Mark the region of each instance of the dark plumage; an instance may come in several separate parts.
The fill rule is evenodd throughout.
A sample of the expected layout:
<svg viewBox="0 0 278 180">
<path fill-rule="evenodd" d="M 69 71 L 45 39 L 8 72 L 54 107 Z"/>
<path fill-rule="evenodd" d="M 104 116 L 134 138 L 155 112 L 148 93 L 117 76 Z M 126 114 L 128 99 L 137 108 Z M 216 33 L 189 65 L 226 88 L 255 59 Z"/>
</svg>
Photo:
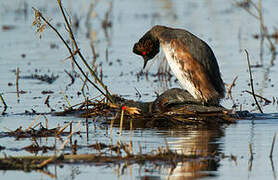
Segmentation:
<svg viewBox="0 0 278 180">
<path fill-rule="evenodd" d="M 207 103 L 214 104 L 218 104 L 220 99 L 224 97 L 225 90 L 223 80 L 222 80 L 217 61 L 211 48 L 203 41 L 194 35 L 187 31 L 182 29 L 176 29 L 163 26 L 155 26 L 150 30 L 133 46 L 133 52 L 143 57 L 145 66 L 148 60 L 152 59 L 159 51 L 159 46 L 161 45 L 166 56 L 168 62 L 172 70 L 185 89 L 187 89 L 193 97 Z"/>
<path fill-rule="evenodd" d="M 139 42 L 135 44 L 133 48 L 133 52 L 137 54 L 142 56 L 144 60 L 144 64 L 143 67 L 144 69 L 146 65 L 148 60 L 152 59 L 155 55 L 159 53 L 159 46 L 160 48 L 159 40 L 151 35 L 150 33 L 146 33 L 139 41 Z"/>
</svg>

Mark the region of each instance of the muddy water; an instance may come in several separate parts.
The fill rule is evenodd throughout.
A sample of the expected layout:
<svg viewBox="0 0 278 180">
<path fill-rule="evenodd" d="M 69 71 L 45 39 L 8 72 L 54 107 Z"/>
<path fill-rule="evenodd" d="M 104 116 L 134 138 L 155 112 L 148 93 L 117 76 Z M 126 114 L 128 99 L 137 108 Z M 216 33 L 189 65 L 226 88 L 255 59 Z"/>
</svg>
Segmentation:
<svg viewBox="0 0 278 180">
<path fill-rule="evenodd" d="M 225 107 L 230 108 L 235 104 L 243 109 L 257 112 L 252 97 L 241 91 L 250 90 L 246 59 L 243 49 L 248 49 L 252 65 L 263 63 L 264 67 L 252 69 L 257 93 L 268 99 L 277 98 L 278 71 L 275 65 L 271 67 L 269 62 L 271 58 L 269 50 L 265 48 L 262 61 L 260 57 L 260 41 L 252 37 L 259 32 L 259 22 L 232 2 L 224 2 L 220 0 L 204 1 L 180 1 L 154 0 L 144 1 L 114 0 L 110 10 L 110 1 L 99 1 L 97 5 L 91 0 L 84 1 L 68 1 L 65 5 L 74 22 L 79 19 L 79 26 L 75 28 L 76 36 L 79 42 L 81 50 L 90 62 L 93 58 L 90 43 L 93 43 L 98 56 L 95 63 L 102 68 L 104 81 L 113 93 L 120 94 L 127 98 L 145 101 L 154 100 L 155 92 L 162 93 L 165 89 L 180 86 L 173 77 L 169 81 L 161 80 L 151 75 L 156 73 L 158 65 L 163 58 L 162 54 L 157 57 L 153 65 L 148 67 L 150 75 L 146 78 L 137 76 L 143 65 L 142 60 L 131 52 L 133 44 L 153 25 L 160 24 L 187 29 L 203 39 L 212 47 L 218 60 L 224 81 L 229 84 L 238 76 L 235 86 L 232 91 L 234 101 L 225 98 L 222 103 Z M 70 104 L 75 104 L 84 100 L 83 95 L 78 95 L 83 83 L 77 76 L 71 86 L 71 79 L 64 71 L 72 72 L 70 60 L 65 60 L 68 56 L 67 50 L 51 30 L 46 29 L 39 41 L 36 29 L 32 27 L 33 17 L 32 6 L 40 9 L 65 36 L 63 22 L 55 2 L 22 1 L 12 0 L 0 2 L 0 50 L 0 90 L 8 105 L 7 114 L 0 117 L 1 133 L 6 132 L 8 128 L 13 130 L 21 126 L 26 128 L 35 117 L 25 112 L 49 112 L 53 109 L 62 110 L 64 105 L 68 105 L 63 94 L 68 95 Z M 203 128 L 188 127 L 181 130 L 146 130 L 139 129 L 133 132 L 132 137 L 134 149 L 138 149 L 138 143 L 142 146 L 143 152 L 148 152 L 160 146 L 164 146 L 166 137 L 169 147 L 181 153 L 188 154 L 193 152 L 203 154 L 214 152 L 235 156 L 234 160 L 227 158 L 210 162 L 187 162 L 179 165 L 174 169 L 167 167 L 155 169 L 152 163 L 144 166 L 130 165 L 123 172 L 120 165 L 100 166 L 95 164 L 79 165 L 49 166 L 48 170 L 60 179 L 83 179 L 87 178 L 102 179 L 125 179 L 148 178 L 190 179 L 199 178 L 226 179 L 276 179 L 277 161 L 277 149 L 274 150 L 272 163 L 269 157 L 273 134 L 277 131 L 277 114 L 268 114 L 268 119 L 260 119 L 253 121 L 241 121 L 235 125 L 225 127 Z M 98 142 L 110 143 L 109 128 L 101 126 L 90 124 L 89 131 L 89 139 L 86 138 L 84 124 L 81 129 L 81 136 L 74 137 L 81 146 Z M 1 151 L 9 155 L 30 155 L 23 147 L 32 144 L 30 139 L 17 140 L 1 136 L 0 145 L 7 148 Z M 277 23 L 276 10 L 278 6 L 278 1 L 263 1 L 263 10 L 264 20 L 271 34 Z M 19 79 L 19 89 L 27 92 L 17 97 L 15 83 L 16 75 L 15 71 L 18 66 L 21 78 L 35 74 L 60 76 L 51 84 L 38 80 L 23 78 Z M 46 179 L 50 177 L 38 171 L 27 173 L 19 171 L 2 171 L 3 178 L 8 179 Z M 54 127 L 58 124 L 63 125 L 71 120 L 85 120 L 72 117 L 56 117 L 47 115 L 49 127 Z M 107 11 L 111 12 L 109 20 L 112 24 L 112 28 L 108 28 L 106 34 L 101 25 Z M 262 106 L 264 113 L 277 113 L 277 103 Z M 37 143 L 51 146 L 56 142 L 54 138 L 41 139 Z M 93 97 L 99 94 L 92 88 L 84 91 L 88 96 Z M 250 160 L 249 144 L 251 144 L 254 152 L 254 159 L 251 167 Z M 77 153 L 95 152 L 90 148 L 81 148 Z M 124 141 L 129 139 L 130 131 L 124 131 L 122 137 Z M 118 137 L 118 128 L 112 130 L 115 144 Z M 46 106 L 43 101 L 50 95 L 50 108 Z M 88 14 L 91 3 L 95 4 L 93 13 Z M 44 95 L 43 91 L 51 91 L 54 93 Z M 140 99 L 135 88 L 143 95 Z"/>
</svg>

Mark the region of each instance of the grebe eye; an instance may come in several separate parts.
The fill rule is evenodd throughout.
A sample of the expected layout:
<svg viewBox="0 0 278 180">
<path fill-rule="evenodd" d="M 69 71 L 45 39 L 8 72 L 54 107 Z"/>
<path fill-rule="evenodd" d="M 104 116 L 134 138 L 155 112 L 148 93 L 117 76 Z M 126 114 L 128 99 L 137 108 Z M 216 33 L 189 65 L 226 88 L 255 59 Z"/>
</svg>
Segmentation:
<svg viewBox="0 0 278 180">
<path fill-rule="evenodd" d="M 146 51 L 143 51 L 142 54 L 143 55 L 145 56 L 146 55 Z"/>
</svg>

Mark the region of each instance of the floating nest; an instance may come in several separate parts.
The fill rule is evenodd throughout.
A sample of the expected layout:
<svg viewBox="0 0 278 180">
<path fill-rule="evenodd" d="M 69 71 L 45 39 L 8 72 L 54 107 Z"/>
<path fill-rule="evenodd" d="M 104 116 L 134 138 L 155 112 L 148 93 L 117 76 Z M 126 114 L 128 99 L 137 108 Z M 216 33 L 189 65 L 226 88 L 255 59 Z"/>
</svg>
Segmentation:
<svg viewBox="0 0 278 180">
<path fill-rule="evenodd" d="M 221 106 L 208 105 L 204 105 L 193 98 L 186 90 L 175 88 L 173 88 L 158 96 L 156 100 L 152 102 L 141 102 L 125 99 L 118 96 L 114 96 L 116 104 L 108 103 L 101 101 L 89 101 L 82 103 L 78 108 L 71 108 L 64 111 L 55 113 L 55 115 L 61 116 L 70 115 L 74 115 L 76 116 L 90 118 L 94 117 L 102 123 L 107 124 L 113 123 L 118 124 L 120 123 L 122 110 L 124 115 L 124 127 L 127 128 L 132 124 L 134 128 L 176 128 L 183 127 L 186 125 L 204 125 L 227 124 L 234 123 L 239 118 L 238 114 Z"/>
</svg>

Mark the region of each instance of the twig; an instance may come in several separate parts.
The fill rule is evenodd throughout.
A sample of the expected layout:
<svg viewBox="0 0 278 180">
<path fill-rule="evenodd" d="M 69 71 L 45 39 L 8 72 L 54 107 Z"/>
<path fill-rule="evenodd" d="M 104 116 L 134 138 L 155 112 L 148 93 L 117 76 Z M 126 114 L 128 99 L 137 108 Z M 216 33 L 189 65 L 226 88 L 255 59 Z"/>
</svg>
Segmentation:
<svg viewBox="0 0 278 180">
<path fill-rule="evenodd" d="M 273 101 L 268 100 L 268 99 L 261 96 L 257 94 L 254 94 L 255 96 L 261 99 L 263 99 L 266 103 L 270 103 Z M 252 92 L 251 92 L 247 90 L 246 90 L 242 92 L 246 92 L 252 95 Z"/>
<path fill-rule="evenodd" d="M 131 137 L 132 139 L 132 134 L 133 128 L 132 117 L 130 120 L 130 130 L 129 143 L 129 149 L 132 154 L 133 151 L 132 142 Z"/>
<path fill-rule="evenodd" d="M 228 97 L 231 97 L 232 99 L 231 91 L 232 89 L 235 85 L 236 79 L 237 81 L 238 76 L 236 76 L 232 82 L 232 83 L 228 89 L 227 91 Z"/>
<path fill-rule="evenodd" d="M 63 95 L 70 109 L 71 107 L 72 109 L 72 107 L 68 99 L 66 94 L 65 94 L 63 90 L 61 90 L 61 92 Z"/>
<path fill-rule="evenodd" d="M 19 80 L 19 67 L 17 67 L 16 76 L 17 74 L 16 79 L 16 85 L 17 99 L 19 96 L 19 82 L 18 84 Z"/>
<path fill-rule="evenodd" d="M 249 147 L 250 155 L 250 161 L 254 160 L 253 159 L 253 152 L 252 145 L 253 144 L 249 143 Z"/>
<path fill-rule="evenodd" d="M 142 97 L 141 94 L 135 86 L 135 89 L 138 95 L 139 99 Z"/>
<path fill-rule="evenodd" d="M 259 17 L 261 28 L 263 30 L 264 38 L 265 36 L 268 41 L 270 45 L 270 49 L 275 57 L 276 55 L 275 49 L 276 49 L 269 36 L 268 37 L 267 29 L 264 24 L 262 13 L 261 4 L 261 0 L 258 0 L 258 3 L 257 7 L 254 3 L 253 6 L 258 8 L 255 9 L 257 9 Z"/>
<path fill-rule="evenodd" d="M 273 137 L 273 139 L 270 153 L 269 157 L 272 158 L 273 151 L 276 137 L 276 132 Z"/>
<path fill-rule="evenodd" d="M 57 176 L 48 171 L 45 171 L 41 169 L 39 169 L 39 172 L 43 174 L 44 175 L 46 175 L 50 177 L 50 178 L 54 178 L 57 179 Z"/>
<path fill-rule="evenodd" d="M 95 63 L 98 56 L 96 53 L 93 42 L 90 43 L 90 44 L 93 56 L 92 65 L 93 66 L 95 67 Z"/>
<path fill-rule="evenodd" d="M 253 159 L 253 152 L 252 145 L 253 144 L 249 143 L 249 147 L 250 157 L 249 161 L 248 165 L 249 163 L 248 170 L 249 171 L 253 170 L 252 169 Z"/>
<path fill-rule="evenodd" d="M 2 95 L 3 94 L 0 94 L 0 98 L 4 106 L 4 109 L 2 114 L 6 111 L 7 107 L 8 107 Z"/>
<path fill-rule="evenodd" d="M 91 74 L 95 79 L 102 87 L 106 92 L 105 97 L 106 97 L 111 101 L 109 102 L 114 102 L 113 98 L 112 97 L 107 88 L 108 87 L 103 84 L 103 83 L 98 77 L 88 64 L 84 57 L 83 56 L 80 51 L 77 52 L 82 61 L 86 67 L 87 67 Z M 62 2 L 61 0 L 57 0 L 59 6 L 65 21 L 68 29 L 67 30 L 69 31 L 70 37 L 76 49 L 80 49 L 79 48 L 76 41 L 74 36 L 73 33 L 72 29 L 64 12 L 63 5 L 62 7 Z"/>
<path fill-rule="evenodd" d="M 89 101 L 87 96 L 85 100 L 86 102 L 86 137 L 88 142 L 89 138 L 88 127 L 88 115 L 89 111 L 88 107 Z"/>
<path fill-rule="evenodd" d="M 72 76 L 74 75 L 71 75 L 68 71 L 64 70 L 65 73 L 70 77 L 71 81 L 71 83 L 67 85 L 70 86 L 73 84 L 74 84 L 75 80 L 76 79 Z"/>
<path fill-rule="evenodd" d="M 273 174 L 274 179 L 276 180 L 276 173 L 274 165 L 273 160 L 274 159 L 270 158 L 271 166 Z"/>
<path fill-rule="evenodd" d="M 88 92 L 89 90 L 89 88 L 87 84 L 87 80 L 86 77 L 84 81 L 80 76 L 80 78 L 83 82 L 83 84 L 81 88 L 82 95 L 85 97 L 86 97 L 85 94 L 84 90 L 86 86 Z M 88 76 L 88 72 L 86 72 L 86 76 Z"/>
<path fill-rule="evenodd" d="M 50 24 L 48 20 L 45 19 L 41 12 L 34 8 L 32 8 L 35 12 L 57 35 L 64 44 L 68 50 L 71 56 L 72 60 L 78 68 L 82 74 L 87 80 L 90 84 L 91 84 L 102 94 L 106 97 L 108 96 L 108 99 L 112 102 L 114 102 L 110 94 L 107 89 L 107 87 L 102 84 L 104 83 L 101 83 L 96 75 L 89 66 L 80 52 L 76 42 L 75 41 L 74 37 L 72 37 L 73 35 L 70 27 L 69 28 L 71 39 L 75 42 L 74 44 L 77 50 L 78 50 L 78 54 L 82 60 L 83 62 L 89 70 L 90 72 L 100 84 L 104 86 L 107 94 L 106 94 L 93 82 L 88 78 L 85 73 L 77 62 L 71 48 L 69 46 L 66 42 L 62 36 L 55 27 Z M 68 22 L 65 15 L 60 1 L 58 0 L 58 2 L 59 6 L 62 11 L 64 17 L 66 21 L 67 26 L 70 26 Z"/>
<path fill-rule="evenodd" d="M 31 127 L 32 129 L 32 127 L 37 120 L 41 117 L 41 114 L 39 114 L 31 123 L 25 131 L 28 131 Z"/>
<path fill-rule="evenodd" d="M 81 123 L 81 119 L 75 126 L 73 130 L 67 137 L 67 138 L 58 149 L 56 153 L 54 154 L 56 155 L 54 155 L 41 163 L 36 167 L 40 168 L 45 167 L 46 165 L 50 163 L 57 158 L 56 154 L 62 150 L 68 142 L 71 137 L 75 132 L 80 125 Z"/>
<path fill-rule="evenodd" d="M 73 123 L 73 120 L 72 120 L 68 123 L 56 133 L 56 137 L 57 136 L 63 132 L 64 130 L 65 129 L 71 124 Z"/>
<path fill-rule="evenodd" d="M 263 113 L 262 109 L 260 108 L 262 107 L 260 107 L 255 95 L 254 90 L 253 81 L 252 74 L 250 66 L 250 63 L 248 51 L 245 49 L 246 54 L 247 58 L 249 72 L 250 78 L 250 80 L 252 92 L 253 97 L 260 112 L 261 113 Z"/>
<path fill-rule="evenodd" d="M 124 112 L 126 108 L 125 106 L 122 106 L 121 110 L 122 109 L 121 113 L 120 126 L 120 131 L 119 135 L 118 144 L 120 145 L 121 138 L 122 132 L 123 120 L 124 116 Z"/>
<path fill-rule="evenodd" d="M 50 95 L 48 95 L 44 102 L 44 104 L 48 105 L 46 106 L 49 107 L 50 107 L 49 102 Z"/>
<path fill-rule="evenodd" d="M 242 7 L 245 11 L 246 9 L 247 14 L 248 13 L 255 18 L 259 20 L 259 16 L 253 13 L 248 7 L 244 6 L 240 6 L 238 7 Z M 254 8 L 258 11 L 258 10 L 257 6 L 253 3 L 251 3 Z M 235 1 L 237 5 L 239 5 L 239 1 L 238 3 L 236 0 L 233 1 Z M 253 1 L 248 1 L 251 2 Z"/>
<path fill-rule="evenodd" d="M 268 34 L 266 26 L 264 24 L 262 13 L 262 11 L 261 0 L 258 0 L 257 6 L 252 0 L 251 0 L 249 1 L 248 1 L 256 11 L 256 13 L 251 12 L 247 7 L 241 6 L 247 12 L 252 16 L 259 20 L 260 24 L 261 33 L 263 36 L 261 38 L 261 43 L 265 42 L 264 41 L 264 37 L 266 38 L 270 45 L 270 49 L 272 53 L 272 58 L 271 65 L 273 65 L 273 60 L 275 59 L 277 52 L 276 54 L 276 50 L 275 46 L 271 40 L 269 35 Z M 235 2 L 238 4 L 238 3 L 236 0 Z M 261 52 L 262 54 L 262 50 L 261 48 Z"/>
<path fill-rule="evenodd" d="M 45 128 L 48 129 L 48 120 L 46 116 L 44 114 L 43 116 L 45 119 Z"/>
</svg>

